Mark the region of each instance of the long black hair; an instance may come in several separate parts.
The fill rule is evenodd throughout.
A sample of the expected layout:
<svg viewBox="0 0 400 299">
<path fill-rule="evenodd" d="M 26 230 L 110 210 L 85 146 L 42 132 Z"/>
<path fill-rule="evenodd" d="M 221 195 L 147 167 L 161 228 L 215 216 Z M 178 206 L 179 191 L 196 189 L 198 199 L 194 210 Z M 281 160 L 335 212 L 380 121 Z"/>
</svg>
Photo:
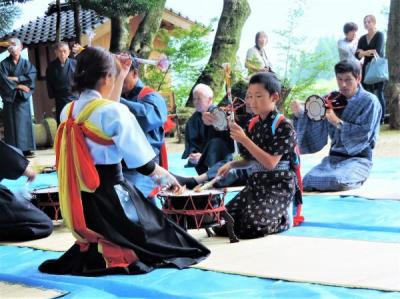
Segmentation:
<svg viewBox="0 0 400 299">
<path fill-rule="evenodd" d="M 115 76 L 118 72 L 118 68 L 117 63 L 115 57 L 111 53 L 104 49 L 99 47 L 88 47 L 80 53 L 77 58 L 77 63 L 76 70 L 74 76 L 73 90 L 80 92 L 86 89 L 94 89 L 99 80 L 107 75 L 111 75 Z"/>
</svg>

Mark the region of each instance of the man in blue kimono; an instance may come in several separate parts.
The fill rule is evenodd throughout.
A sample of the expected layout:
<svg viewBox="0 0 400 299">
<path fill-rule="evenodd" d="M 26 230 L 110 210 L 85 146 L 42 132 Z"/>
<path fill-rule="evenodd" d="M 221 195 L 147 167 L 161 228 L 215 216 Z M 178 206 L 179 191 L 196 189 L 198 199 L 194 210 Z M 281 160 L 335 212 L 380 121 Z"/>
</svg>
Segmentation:
<svg viewBox="0 0 400 299">
<path fill-rule="evenodd" d="M 382 111 L 379 101 L 375 95 L 363 89 L 361 85 L 361 72 L 359 64 L 351 60 L 344 60 L 335 65 L 335 73 L 340 93 L 346 97 L 348 103 L 342 111 L 327 109 L 325 117 L 322 121 L 311 121 L 304 112 L 302 105 L 297 101 L 292 102 L 292 109 L 295 116 L 295 126 L 297 133 L 301 154 L 314 153 L 322 149 L 327 143 L 329 135 L 331 141 L 330 154 L 322 160 L 320 164 L 311 169 L 303 178 L 303 186 L 305 191 L 339 191 L 359 188 L 369 176 L 372 165 L 372 152 L 375 146 L 379 132 L 379 124 Z"/>
<path fill-rule="evenodd" d="M 208 169 L 220 161 L 226 161 L 231 159 L 234 148 L 233 141 L 230 137 L 228 130 L 222 131 L 218 131 L 213 127 L 214 117 L 211 111 L 217 107 L 213 103 L 213 92 L 209 86 L 200 83 L 193 88 L 193 101 L 196 111 L 188 120 L 185 127 L 185 149 L 182 158 L 184 159 L 188 158 L 188 167 L 195 167 L 198 174 L 206 173 Z"/>
<path fill-rule="evenodd" d="M 60 42 L 56 44 L 55 49 L 56 59 L 49 63 L 48 67 L 46 71 L 46 78 L 48 94 L 49 98 L 55 98 L 56 117 L 57 123 L 60 124 L 60 116 L 61 112 L 65 105 L 72 101 L 75 98 L 71 90 L 72 82 L 76 67 L 76 61 L 68 57 L 70 53 L 69 45 L 64 42 Z"/>
<path fill-rule="evenodd" d="M 31 202 L 21 196 L 17 196 L 4 186 L 0 184 L 0 241 L 23 241 L 43 238 L 51 234 L 53 227 L 51 219 L 43 212 L 31 204 Z M 8 163 L 0 162 L 0 182 L 3 178 L 12 179 L 17 179 L 22 175 L 27 177 L 29 181 L 33 180 L 36 174 L 29 165 L 29 161 L 15 149 L 0 140 L 0 157 Z"/>
<path fill-rule="evenodd" d="M 32 151 L 35 147 L 32 123 L 32 118 L 30 106 L 30 99 L 35 87 L 36 69 L 28 60 L 21 58 L 22 45 L 19 39 L 12 37 L 9 41 L 11 44 L 8 49 L 10 55 L 0 63 L 0 95 L 3 101 L 4 138 L 6 143 L 16 147 L 23 151 L 24 155 L 29 156 L 33 154 Z"/>
<path fill-rule="evenodd" d="M 139 76 L 139 64 L 133 56 L 132 61 L 131 70 L 124 80 L 120 102 L 128 107 L 130 111 L 134 114 L 148 141 L 156 154 L 154 161 L 164 167 L 166 160 L 166 154 L 164 132 L 163 126 L 167 119 L 168 112 L 165 100 L 159 93 L 144 85 Z M 123 172 L 126 179 L 142 192 L 145 197 L 151 197 L 155 194 L 151 194 L 156 186 L 152 179 L 139 173 L 134 169 L 128 169 L 124 167 Z"/>
</svg>

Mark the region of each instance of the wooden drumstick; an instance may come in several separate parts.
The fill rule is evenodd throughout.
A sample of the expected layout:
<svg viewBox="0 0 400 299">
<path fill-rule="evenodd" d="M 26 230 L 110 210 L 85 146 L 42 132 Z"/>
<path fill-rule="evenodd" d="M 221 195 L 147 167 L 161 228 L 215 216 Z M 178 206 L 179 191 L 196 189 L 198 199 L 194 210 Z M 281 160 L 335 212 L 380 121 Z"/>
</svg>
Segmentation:
<svg viewBox="0 0 400 299">
<path fill-rule="evenodd" d="M 5 47 L 7 48 L 12 44 L 8 41 L 0 41 L 0 47 Z"/>
<path fill-rule="evenodd" d="M 200 185 L 196 186 L 193 190 L 196 192 L 201 192 L 205 190 L 211 189 L 215 183 L 222 179 L 222 176 L 215 176 L 211 181 L 207 182 L 202 185 Z"/>
</svg>

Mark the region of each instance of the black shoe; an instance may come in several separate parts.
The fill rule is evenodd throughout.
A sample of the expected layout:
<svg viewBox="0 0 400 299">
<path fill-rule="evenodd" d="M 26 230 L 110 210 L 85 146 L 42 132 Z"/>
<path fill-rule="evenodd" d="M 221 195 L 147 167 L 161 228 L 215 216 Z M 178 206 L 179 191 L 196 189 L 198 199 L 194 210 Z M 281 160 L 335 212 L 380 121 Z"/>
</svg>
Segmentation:
<svg viewBox="0 0 400 299">
<path fill-rule="evenodd" d="M 27 158 L 31 158 L 35 157 L 35 153 L 33 151 L 27 150 L 28 151 L 23 151 L 24 156 Z"/>
</svg>

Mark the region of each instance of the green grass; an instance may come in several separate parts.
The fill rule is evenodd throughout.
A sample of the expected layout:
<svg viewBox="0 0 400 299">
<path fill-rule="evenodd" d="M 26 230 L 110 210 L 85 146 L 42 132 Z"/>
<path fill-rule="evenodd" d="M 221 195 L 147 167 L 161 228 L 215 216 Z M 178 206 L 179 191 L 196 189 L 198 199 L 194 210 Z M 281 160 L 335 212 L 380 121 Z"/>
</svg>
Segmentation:
<svg viewBox="0 0 400 299">
<path fill-rule="evenodd" d="M 382 125 L 380 129 L 380 133 L 381 135 L 390 136 L 398 136 L 400 139 L 400 130 L 390 129 L 389 125 L 387 124 L 383 125 Z"/>
</svg>

